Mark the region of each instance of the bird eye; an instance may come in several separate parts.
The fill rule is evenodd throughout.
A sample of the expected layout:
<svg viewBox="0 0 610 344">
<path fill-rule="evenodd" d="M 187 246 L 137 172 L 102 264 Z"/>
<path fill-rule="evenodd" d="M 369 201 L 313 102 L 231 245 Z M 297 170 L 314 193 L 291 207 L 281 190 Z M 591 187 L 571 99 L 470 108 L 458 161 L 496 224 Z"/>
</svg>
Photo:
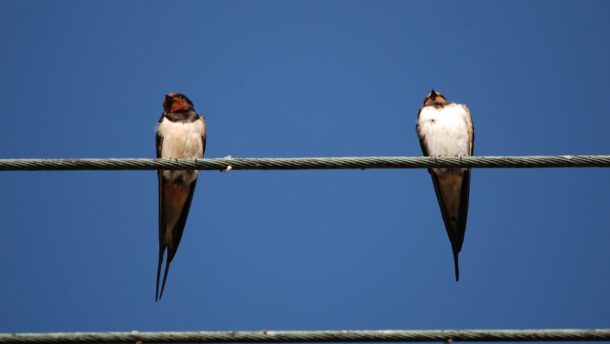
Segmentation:
<svg viewBox="0 0 610 344">
<path fill-rule="evenodd" d="M 181 95 L 178 95 L 179 100 L 180 99 L 184 99 L 185 98 Z"/>
</svg>

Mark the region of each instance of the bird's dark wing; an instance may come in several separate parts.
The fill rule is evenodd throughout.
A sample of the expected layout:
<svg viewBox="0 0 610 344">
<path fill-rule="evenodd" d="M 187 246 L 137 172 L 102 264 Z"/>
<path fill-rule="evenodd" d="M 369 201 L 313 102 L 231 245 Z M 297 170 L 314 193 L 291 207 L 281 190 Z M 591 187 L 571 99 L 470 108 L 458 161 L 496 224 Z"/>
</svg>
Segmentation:
<svg viewBox="0 0 610 344">
<path fill-rule="evenodd" d="M 421 132 L 419 124 L 419 119 L 421 112 L 421 107 L 418 113 L 418 118 L 416 126 L 416 132 L 418 135 L 421 150 L 422 150 L 423 155 L 428 156 L 429 156 L 429 153 L 426 145 L 425 144 L 425 135 Z M 428 171 L 431 172 L 431 170 Z"/>
<path fill-rule="evenodd" d="M 459 243 L 458 252 L 461 251 L 462 246 L 465 234 L 468 212 L 469 202 L 469 198 L 470 180 L 471 172 L 469 168 L 468 170 L 463 173 L 463 177 L 461 187 L 461 194 L 458 219 L 458 229 L 460 237 L 459 238 Z"/>
<path fill-rule="evenodd" d="M 206 148 L 207 134 L 207 129 L 201 137 L 202 143 L 202 157 L 204 156 Z M 206 123 L 205 118 L 203 115 L 199 115 L 200 119 L 203 121 L 204 127 L 204 128 L 206 127 Z"/>
<path fill-rule="evenodd" d="M 196 185 L 197 181 L 196 179 L 188 186 L 189 190 L 189 193 L 186 199 L 179 217 L 177 222 L 173 229 L 173 237 L 171 241 L 165 243 L 168 252 L 167 259 L 165 265 L 164 273 L 159 299 L 162 297 L 164 290 L 169 269 L 171 263 L 176 253 L 180 243 L 190 208 L 194 192 Z M 160 271 L 160 264 L 157 270 Z"/>
<path fill-rule="evenodd" d="M 468 189 L 470 178 L 470 171 L 464 172 L 452 171 L 450 177 L 455 179 L 452 181 L 443 181 L 433 169 L 430 173 L 431 175 L 437 199 L 447 233 L 451 243 L 453 253 L 456 281 L 459 281 L 459 272 L 458 255 L 461 250 L 465 234 L 467 213 L 468 209 Z M 451 185 L 459 184 L 458 196 L 452 192 L 442 191 L 451 189 Z M 452 209 L 448 206 L 459 197 L 459 204 L 457 209 Z"/>
<path fill-rule="evenodd" d="M 165 249 L 165 214 L 163 210 L 164 199 L 163 190 L 164 189 L 163 184 L 164 183 L 162 174 L 162 170 L 157 170 L 158 180 L 158 224 L 159 244 L 158 263 L 156 281 L 156 285 L 155 300 L 158 301 L 159 299 L 159 286 L 161 266 L 162 265 Z M 161 152 L 163 141 L 163 137 L 157 133 L 156 138 L 156 157 L 161 159 Z M 161 120 L 164 119 L 162 115 Z"/>
</svg>

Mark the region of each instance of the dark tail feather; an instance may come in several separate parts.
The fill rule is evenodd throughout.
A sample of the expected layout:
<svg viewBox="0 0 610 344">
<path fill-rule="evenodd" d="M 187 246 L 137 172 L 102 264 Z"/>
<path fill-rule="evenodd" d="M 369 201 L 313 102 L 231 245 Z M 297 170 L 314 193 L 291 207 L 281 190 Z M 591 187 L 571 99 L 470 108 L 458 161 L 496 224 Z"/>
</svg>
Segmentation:
<svg viewBox="0 0 610 344">
<path fill-rule="evenodd" d="M 156 285 L 155 301 L 158 302 L 160 298 L 159 293 L 159 287 L 160 273 L 163 260 L 164 252 L 164 247 L 162 248 L 160 248 L 159 253 L 158 266 L 157 270 Z"/>
<path fill-rule="evenodd" d="M 458 256 L 459 252 L 457 251 L 453 251 L 454 264 L 454 268 L 455 272 L 456 282 L 459 281 L 459 267 Z"/>
<path fill-rule="evenodd" d="M 160 300 L 163 294 L 165 286 L 168 273 L 170 264 L 169 253 L 168 254 L 168 259 L 167 259 L 165 267 L 163 280 L 160 294 L 158 298 Z"/>
</svg>

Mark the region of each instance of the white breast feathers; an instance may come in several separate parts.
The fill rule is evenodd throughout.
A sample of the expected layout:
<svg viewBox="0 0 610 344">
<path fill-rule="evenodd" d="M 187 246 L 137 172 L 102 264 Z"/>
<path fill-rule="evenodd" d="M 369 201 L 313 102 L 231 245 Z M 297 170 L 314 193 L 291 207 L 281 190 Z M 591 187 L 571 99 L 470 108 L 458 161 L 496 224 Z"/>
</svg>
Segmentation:
<svg viewBox="0 0 610 344">
<path fill-rule="evenodd" d="M 471 151 L 472 127 L 470 116 L 464 107 L 458 104 L 449 104 L 442 108 L 436 108 L 432 106 L 424 107 L 421 111 L 418 120 L 417 130 L 419 138 L 423 138 L 423 142 L 430 156 L 444 156 L 448 157 L 461 156 L 469 156 Z"/>
<path fill-rule="evenodd" d="M 192 122 L 173 122 L 164 117 L 157 129 L 158 133 L 163 139 L 161 150 L 161 157 L 168 159 L 188 159 L 201 158 L 203 154 L 203 146 L 202 137 L 205 136 L 205 126 L 202 118 Z"/>
<path fill-rule="evenodd" d="M 194 159 L 203 157 L 203 138 L 206 133 L 204 119 L 200 118 L 193 122 L 180 122 L 182 121 L 173 122 L 164 117 L 157 128 L 157 132 L 163 139 L 160 154 L 161 158 L 170 159 Z M 170 171 L 164 169 L 163 174 L 164 178 L 169 181 L 180 181 L 183 183 L 189 184 L 198 177 L 198 170 L 187 171 L 183 170 Z"/>
</svg>

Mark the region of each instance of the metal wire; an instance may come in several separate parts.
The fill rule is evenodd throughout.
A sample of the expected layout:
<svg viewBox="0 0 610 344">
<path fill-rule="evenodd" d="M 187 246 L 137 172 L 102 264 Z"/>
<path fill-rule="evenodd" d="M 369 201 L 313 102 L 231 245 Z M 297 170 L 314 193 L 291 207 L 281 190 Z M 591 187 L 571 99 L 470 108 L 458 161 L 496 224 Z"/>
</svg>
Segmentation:
<svg viewBox="0 0 610 344">
<path fill-rule="evenodd" d="M 491 342 L 570 341 L 610 341 L 610 329 L 542 329 L 538 330 L 376 330 L 346 331 L 270 331 L 236 332 L 104 332 L 46 333 L 0 334 L 0 343 L 168 343 L 172 342 L 189 343 L 279 343 L 298 342 L 302 343 L 341 342 L 445 342 L 454 341 Z"/>
<path fill-rule="evenodd" d="M 160 169 L 171 170 L 189 169 L 208 170 L 224 170 L 229 166 L 234 170 L 289 170 L 312 169 L 355 169 L 400 168 L 430 168 L 451 167 L 474 168 L 538 168 L 561 167 L 610 167 L 610 155 L 581 155 L 579 156 L 484 156 L 443 158 L 439 157 L 335 157 L 303 158 L 255 158 L 178 160 L 158 159 L 0 159 L 0 171 L 81 170 L 156 170 Z"/>
</svg>

